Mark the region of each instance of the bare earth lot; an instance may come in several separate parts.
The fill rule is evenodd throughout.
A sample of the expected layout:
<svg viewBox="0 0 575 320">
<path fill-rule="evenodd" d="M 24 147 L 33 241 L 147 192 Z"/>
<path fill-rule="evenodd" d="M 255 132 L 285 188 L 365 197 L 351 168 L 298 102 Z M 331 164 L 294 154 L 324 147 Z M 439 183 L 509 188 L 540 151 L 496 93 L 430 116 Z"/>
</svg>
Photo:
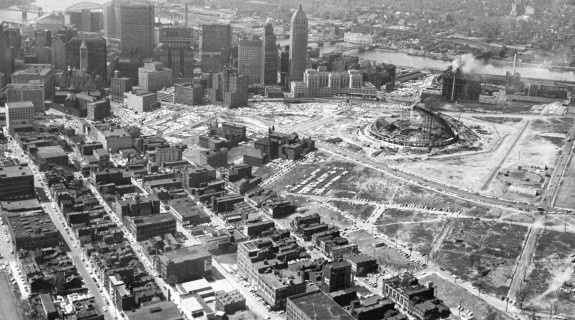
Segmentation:
<svg viewBox="0 0 575 320">
<path fill-rule="evenodd" d="M 524 287 L 522 294 L 525 300 L 524 305 L 526 309 L 535 308 L 538 310 L 549 310 L 552 303 L 558 311 L 558 314 L 575 315 L 575 294 L 570 291 L 574 288 L 568 285 L 574 283 L 575 279 L 573 272 L 575 265 L 573 261 L 575 258 L 575 234 L 567 232 L 548 231 L 542 233 L 538 240 L 535 253 L 533 259 Z"/>
<path fill-rule="evenodd" d="M 479 221 L 471 219 L 457 219 L 450 233 L 443 242 L 439 251 L 433 258 L 447 270 L 465 280 L 472 281 L 484 291 L 499 297 L 507 294 L 513 273 L 516 260 L 520 253 L 527 231 L 527 227 L 503 223 Z"/>
</svg>

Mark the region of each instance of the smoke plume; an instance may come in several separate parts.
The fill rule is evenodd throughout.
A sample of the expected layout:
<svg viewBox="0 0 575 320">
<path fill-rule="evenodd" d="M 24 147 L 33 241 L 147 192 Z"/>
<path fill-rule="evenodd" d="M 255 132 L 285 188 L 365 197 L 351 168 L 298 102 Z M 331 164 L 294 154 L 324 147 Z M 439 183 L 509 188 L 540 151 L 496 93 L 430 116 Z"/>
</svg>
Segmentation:
<svg viewBox="0 0 575 320">
<path fill-rule="evenodd" d="M 471 54 L 466 54 L 456 57 L 452 62 L 452 70 L 455 71 L 459 69 L 464 73 L 471 74 L 505 75 L 508 72 L 512 72 L 512 66 L 506 67 L 502 67 L 484 63 L 482 61 L 478 60 Z M 568 81 L 575 81 L 575 74 L 572 72 L 551 71 L 541 66 L 526 66 L 518 65 L 517 70 L 521 75 L 522 78 L 529 78 L 553 80 Z"/>
</svg>

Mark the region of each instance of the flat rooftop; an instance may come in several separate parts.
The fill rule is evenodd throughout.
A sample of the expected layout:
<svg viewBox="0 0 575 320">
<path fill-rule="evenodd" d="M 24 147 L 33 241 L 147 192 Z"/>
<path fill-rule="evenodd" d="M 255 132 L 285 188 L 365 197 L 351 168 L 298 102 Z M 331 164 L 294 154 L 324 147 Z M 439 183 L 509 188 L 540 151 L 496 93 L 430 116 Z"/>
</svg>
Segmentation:
<svg viewBox="0 0 575 320">
<path fill-rule="evenodd" d="M 0 167 L 0 178 L 6 178 L 24 176 L 28 176 L 26 175 L 32 176 L 32 172 L 29 168 L 28 166 L 9 166 L 7 167 Z"/>
<path fill-rule="evenodd" d="M 176 263 L 178 263 L 189 260 L 194 260 L 204 258 L 211 257 L 211 254 L 201 245 L 193 245 L 195 246 L 186 247 L 175 250 L 168 251 L 161 256 L 161 260 L 170 260 Z"/>
<path fill-rule="evenodd" d="M 315 291 L 293 296 L 288 298 L 297 308 L 307 315 L 309 319 L 316 320 L 323 320 L 327 319 L 334 320 L 354 320 L 355 318 L 350 315 L 341 307 L 336 303 L 326 294 L 320 291 Z"/>
<path fill-rule="evenodd" d="M 134 320 L 181 320 L 183 319 L 176 305 L 172 302 L 166 301 L 156 303 L 149 305 L 143 306 L 138 309 L 134 312 L 126 312 L 129 319 Z"/>
</svg>

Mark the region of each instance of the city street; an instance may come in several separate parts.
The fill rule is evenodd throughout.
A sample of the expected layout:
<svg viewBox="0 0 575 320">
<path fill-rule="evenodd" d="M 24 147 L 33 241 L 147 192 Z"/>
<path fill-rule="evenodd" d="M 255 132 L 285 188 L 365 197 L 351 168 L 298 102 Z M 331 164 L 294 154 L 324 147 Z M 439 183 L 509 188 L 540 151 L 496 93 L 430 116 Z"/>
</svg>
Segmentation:
<svg viewBox="0 0 575 320">
<path fill-rule="evenodd" d="M 81 246 L 72 231 L 70 232 L 65 220 L 59 209 L 55 206 L 53 202 L 44 202 L 42 205 L 45 211 L 49 216 L 59 231 L 69 250 L 70 250 L 68 254 L 73 260 L 78 271 L 82 277 L 86 286 L 94 296 L 98 304 L 102 307 L 102 311 L 108 306 L 100 293 L 89 272 L 86 268 L 85 262 L 81 261 L 84 256 Z M 29 162 L 29 166 L 34 173 L 35 185 L 37 187 L 41 186 L 48 196 L 50 195 L 50 191 L 44 182 L 41 174 L 37 167 L 31 162 Z M 23 152 L 16 143 L 12 142 L 11 149 L 16 151 L 17 154 L 22 154 Z M 114 319 L 113 313 L 109 310 L 103 314 L 105 314 L 105 319 Z M 20 159 L 25 162 L 26 156 L 21 156 Z"/>
</svg>

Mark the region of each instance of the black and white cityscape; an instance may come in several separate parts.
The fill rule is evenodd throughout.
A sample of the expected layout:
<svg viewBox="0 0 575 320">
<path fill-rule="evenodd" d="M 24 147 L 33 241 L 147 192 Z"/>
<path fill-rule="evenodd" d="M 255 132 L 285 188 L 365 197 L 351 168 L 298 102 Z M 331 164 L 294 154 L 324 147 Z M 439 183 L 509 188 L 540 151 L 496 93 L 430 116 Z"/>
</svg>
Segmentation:
<svg viewBox="0 0 575 320">
<path fill-rule="evenodd" d="M 0 231 L 0 320 L 575 320 L 575 125 L 575 1 L 571 0 L 285 0 L 0 0 Z"/>
</svg>

